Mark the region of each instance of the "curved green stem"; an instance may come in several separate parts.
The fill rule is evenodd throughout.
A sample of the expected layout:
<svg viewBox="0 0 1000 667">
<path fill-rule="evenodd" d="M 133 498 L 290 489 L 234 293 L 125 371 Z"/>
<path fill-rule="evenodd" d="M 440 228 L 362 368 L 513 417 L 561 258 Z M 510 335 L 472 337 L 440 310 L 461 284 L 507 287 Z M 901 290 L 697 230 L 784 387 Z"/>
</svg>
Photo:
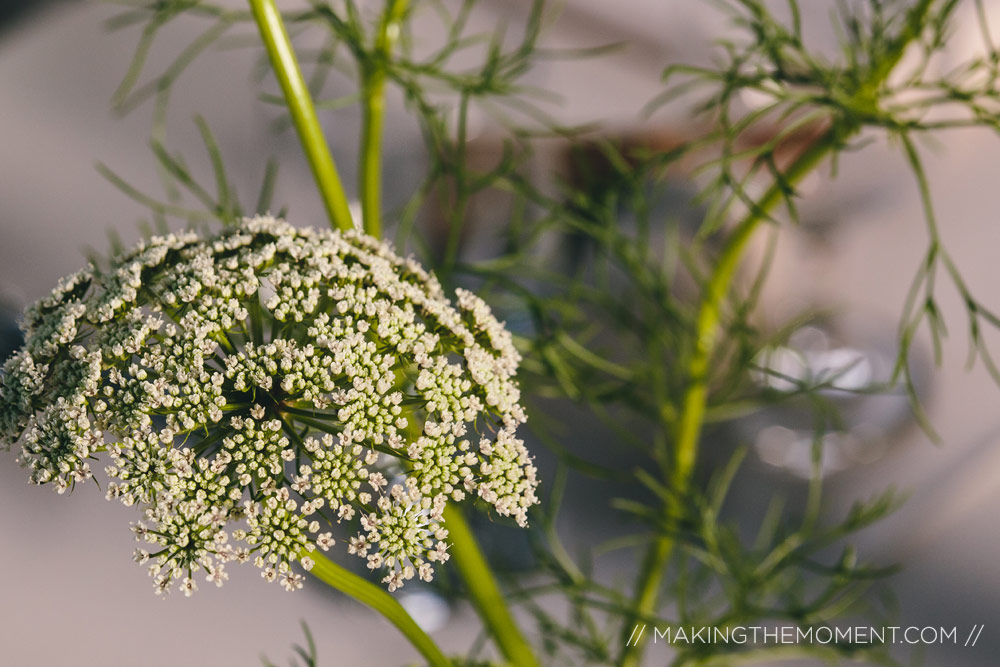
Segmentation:
<svg viewBox="0 0 1000 667">
<path fill-rule="evenodd" d="M 450 662 L 434 642 L 416 623 L 401 605 L 383 589 L 331 561 L 316 551 L 301 554 L 314 560 L 315 564 L 309 573 L 328 585 L 376 611 L 396 627 L 433 667 L 450 667 Z"/>
<path fill-rule="evenodd" d="M 830 131 L 804 151 L 785 173 L 783 184 L 774 184 L 765 194 L 751 213 L 739 223 L 722 250 L 717 264 L 705 287 L 696 325 L 695 347 L 689 362 L 689 383 L 684 395 L 675 440 L 674 460 L 670 478 L 671 501 L 666 506 L 667 521 L 671 520 L 679 514 L 678 504 L 686 493 L 695 462 L 707 402 L 708 386 L 708 366 L 714 346 L 722 306 L 743 253 L 753 233 L 782 199 L 784 188 L 799 182 L 835 145 L 836 136 Z M 628 643 L 637 618 L 648 617 L 654 613 L 666 564 L 675 544 L 670 535 L 660 535 L 652 544 L 647 552 L 639 577 L 633 617 L 626 623 L 624 642 L 625 646 L 621 664 L 625 667 L 637 665 L 641 657 L 641 642 Z"/>
<path fill-rule="evenodd" d="M 788 187 L 793 187 L 825 157 L 837 143 L 836 132 L 830 130 L 807 148 L 786 170 L 781 183 L 774 183 L 747 216 L 741 221 L 727 240 L 712 274 L 705 287 L 696 324 L 695 345 L 689 364 L 689 382 L 681 404 L 680 417 L 676 432 L 674 465 L 670 482 L 677 495 L 682 495 L 695 462 L 699 438 L 704 419 L 708 388 L 708 366 L 715 344 L 721 310 L 736 270 L 750 239 L 759 226 L 782 200 Z"/>
<path fill-rule="evenodd" d="M 382 174 L 381 143 L 384 120 L 385 100 L 386 62 L 390 56 L 392 47 L 398 35 L 400 22 L 407 8 L 407 0 L 390 0 L 379 26 L 372 59 L 361 64 L 363 96 L 362 142 L 361 146 L 359 171 L 362 213 L 364 229 L 370 236 L 381 237 L 381 178 Z"/>
<path fill-rule="evenodd" d="M 463 581 L 476 611 L 507 661 L 516 667 L 536 667 L 538 663 L 509 611 L 505 600 L 493 575 L 460 509 L 447 504 L 444 513 L 444 523 L 449 532 L 450 557 Z M 303 412 L 286 407 L 286 411 L 293 413 L 296 420 L 320 431 L 337 435 L 340 430 L 296 413 Z M 373 587 L 381 594 L 392 599 L 381 588 Z M 339 585 L 323 580 L 340 589 Z M 317 567 L 311 572 L 317 575 Z M 345 570 L 348 576 L 354 576 Z"/>
<path fill-rule="evenodd" d="M 332 226 L 345 230 L 355 229 L 342 184 L 317 116 L 307 85 L 303 77 L 279 11 L 273 0 L 248 0 L 267 51 L 270 61 L 283 93 L 306 156 L 317 184 Z"/>
<path fill-rule="evenodd" d="M 539 664 L 510 613 L 497 583 L 460 509 L 448 505 L 444 512 L 444 522 L 449 532 L 451 558 L 465 584 L 474 606 L 493 636 L 499 649 L 508 662 L 516 667 L 535 667 Z"/>
<path fill-rule="evenodd" d="M 682 400 L 676 431 L 673 464 L 670 475 L 671 501 L 666 503 L 664 521 L 669 525 L 681 513 L 679 505 L 687 492 L 697 455 L 708 397 L 708 369 L 715 343 L 722 308 L 733 278 L 748 244 L 755 231 L 783 199 L 788 188 L 793 187 L 847 137 L 861 130 L 861 126 L 843 127 L 834 121 L 834 125 L 802 152 L 740 222 L 728 238 L 702 293 L 695 330 L 695 345 L 688 365 L 688 384 Z M 638 619 L 651 616 L 655 612 L 662 580 L 674 545 L 672 535 L 662 533 L 649 547 L 637 581 L 634 612 L 623 629 L 622 667 L 633 667 L 641 661 L 642 641 L 631 642 L 631 633 Z M 875 104 L 879 89 L 900 60 L 907 47 L 920 33 L 934 0 L 921 0 L 908 13 L 904 26 L 897 38 L 894 52 L 871 71 L 865 83 L 858 87 L 856 95 L 859 101 Z"/>
</svg>

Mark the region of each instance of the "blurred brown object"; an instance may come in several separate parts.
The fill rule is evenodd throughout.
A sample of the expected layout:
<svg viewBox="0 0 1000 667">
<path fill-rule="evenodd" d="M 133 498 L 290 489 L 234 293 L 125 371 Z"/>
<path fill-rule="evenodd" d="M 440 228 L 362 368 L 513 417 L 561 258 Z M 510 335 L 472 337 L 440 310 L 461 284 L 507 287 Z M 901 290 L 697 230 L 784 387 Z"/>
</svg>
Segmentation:
<svg viewBox="0 0 1000 667">
<path fill-rule="evenodd" d="M 556 197 L 566 189 L 591 193 L 616 187 L 623 175 L 634 181 L 633 174 L 622 174 L 622 169 L 632 169 L 646 163 L 650 157 L 678 151 L 694 137 L 706 136 L 710 127 L 699 123 L 690 125 L 653 125 L 639 129 L 597 132 L 573 138 L 534 138 L 524 147 L 513 149 L 497 130 L 489 129 L 466 143 L 464 151 L 466 171 L 470 173 L 486 173 L 510 157 L 510 150 L 525 150 L 519 170 L 540 191 Z M 457 256 L 467 261 L 494 255 L 497 248 L 498 230 L 505 230 L 510 223 L 515 197 L 510 191 L 487 187 L 471 195 L 466 202 L 458 201 L 453 179 L 447 178 L 439 182 L 423 215 L 422 224 L 433 252 L 439 258 L 445 255 L 457 209 L 464 213 L 457 239 Z M 822 134 L 827 125 L 819 121 L 786 131 L 785 125 L 759 122 L 740 135 L 729 151 L 738 153 L 776 143 L 772 154 L 778 169 L 783 168 Z M 711 144 L 705 148 L 678 153 L 676 160 L 665 161 L 664 168 L 668 178 L 697 187 L 699 178 L 695 169 L 722 153 L 719 144 Z M 748 158 L 732 165 L 737 177 L 751 169 L 752 160 Z"/>
</svg>

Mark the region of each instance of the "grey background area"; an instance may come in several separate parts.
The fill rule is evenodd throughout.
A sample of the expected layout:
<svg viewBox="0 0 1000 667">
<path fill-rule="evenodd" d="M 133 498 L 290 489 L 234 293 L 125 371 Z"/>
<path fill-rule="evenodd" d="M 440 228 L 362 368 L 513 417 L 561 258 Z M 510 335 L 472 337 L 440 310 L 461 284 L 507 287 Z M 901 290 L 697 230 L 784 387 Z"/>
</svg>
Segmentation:
<svg viewBox="0 0 1000 667">
<path fill-rule="evenodd" d="M 262 652 L 279 661 L 300 636 L 299 619 L 308 619 L 316 634 L 322 666 L 405 664 L 414 654 L 390 627 L 314 582 L 295 595 L 262 581 L 253 567 L 231 567 L 231 579 L 221 591 L 203 584 L 197 596 L 156 599 L 146 573 L 131 562 L 133 510 L 106 501 L 94 485 L 85 485 L 68 498 L 29 484 L 11 453 L 0 456 L 0 659 L 3 665 L 254 665 Z M 81 266 L 84 247 L 106 248 L 105 231 L 114 227 L 129 241 L 144 212 L 95 172 L 100 160 L 145 190 L 159 189 L 149 138 L 150 107 L 119 119 L 108 103 L 137 39 L 136 29 L 109 33 L 102 23 L 115 12 L 107 4 L 64 2 L 46 6 L 0 31 L 0 300 L 17 309 L 46 293 L 59 277 Z M 832 477 L 828 498 L 831 515 L 891 484 L 912 494 L 904 509 L 862 536 L 862 552 L 906 567 L 893 581 L 905 625 L 986 626 L 977 648 L 927 648 L 927 665 L 985 666 L 1000 663 L 1000 474 L 1000 394 L 981 367 L 965 370 L 964 310 L 956 292 L 941 289 L 943 311 L 953 333 L 945 342 L 943 367 L 928 374 L 924 389 L 930 417 L 944 440 L 938 447 L 912 426 L 899 431 L 882 459 Z M 764 302 L 765 317 L 776 320 L 809 303 L 852 314 L 850 326 L 884 338 L 893 336 L 903 298 L 927 242 L 913 180 L 894 150 L 879 142 L 858 156 L 846 156 L 835 181 L 825 176 L 812 183 L 802 213 L 817 226 L 786 230 L 778 244 L 775 267 Z M 669 60 L 703 58 L 706 43 L 727 29 L 705 2 L 571 0 L 547 39 L 553 47 L 625 40 L 629 48 L 599 61 L 542 64 L 529 75 L 530 83 L 563 95 L 553 112 L 569 123 L 601 119 L 609 132 L 626 132 L 668 122 L 683 132 L 685 119 L 642 119 L 637 112 L 657 88 L 660 68 Z M 287 204 L 295 224 L 323 224 L 322 210 L 293 136 L 269 131 L 275 110 L 259 103 L 251 74 L 259 53 L 244 48 L 208 52 L 177 87 L 168 128 L 169 144 L 209 177 L 192 115 L 201 112 L 215 131 L 237 187 L 252 202 L 268 156 L 275 155 L 282 165 L 276 202 Z M 1000 141 L 985 135 L 959 131 L 925 151 L 944 238 L 974 291 L 993 309 L 1000 308 L 998 284 Z M 394 183 L 409 183 L 421 140 L 396 99 L 388 116 L 387 161 Z M 352 189 L 357 112 L 349 110 L 323 115 L 348 187 Z M 159 71 L 202 27 L 181 19 L 152 50 L 150 71 Z M 471 642 L 479 625 L 461 606 L 434 635 L 446 649 L 460 650 Z M 569 505 L 561 528 L 571 546 L 600 539 L 601 526 Z M 962 9 L 952 55 L 956 63 L 978 48 L 971 4 Z M 488 4 L 482 22 L 518 16 L 527 2 Z M 811 22 L 822 24 L 830 3 L 808 3 Z M 632 576 L 613 559 L 599 564 L 610 578 Z M 575 432 L 580 447 L 607 447 Z M 773 470 L 759 477 L 773 485 L 783 479 Z M 661 664 L 666 654 L 651 650 L 648 664 Z M 985 4 L 1000 19 L 1000 5 Z"/>
</svg>

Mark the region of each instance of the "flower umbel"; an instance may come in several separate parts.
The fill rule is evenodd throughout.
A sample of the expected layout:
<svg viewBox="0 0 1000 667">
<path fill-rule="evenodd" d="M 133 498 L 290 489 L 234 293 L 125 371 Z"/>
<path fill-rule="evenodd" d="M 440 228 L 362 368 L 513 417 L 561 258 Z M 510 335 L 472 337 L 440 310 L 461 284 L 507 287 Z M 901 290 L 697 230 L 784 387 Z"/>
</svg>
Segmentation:
<svg viewBox="0 0 1000 667">
<path fill-rule="evenodd" d="M 332 533 L 321 532 L 321 523 L 345 523 L 356 531 L 347 549 L 387 573 L 383 580 L 392 591 L 414 576 L 430 580 L 434 563 L 447 560 L 447 530 L 440 517 L 445 504 L 473 494 L 524 526 L 528 508 L 535 503 L 536 471 L 516 429 L 525 419 L 514 378 L 520 359 L 510 335 L 477 295 L 457 289 L 457 308 L 447 300 L 438 282 L 414 260 L 399 257 L 385 244 L 363 234 L 297 229 L 277 219 L 257 217 L 208 237 L 190 233 L 151 238 L 114 260 L 107 270 L 92 266 L 61 281 L 51 295 L 30 307 L 24 317 L 25 346 L 5 364 L 0 382 L 0 441 L 8 447 L 17 441 L 32 482 L 54 484 L 60 493 L 93 476 L 90 465 L 101 451 L 109 454 L 107 496 L 142 508 L 143 516 L 132 528 L 147 548 L 136 551 L 136 562 L 148 565 L 158 592 L 168 592 L 175 581 L 187 596 L 197 589 L 194 574 L 203 570 L 207 582 L 222 586 L 226 563 L 253 560 L 268 581 L 279 581 L 290 591 L 302 586 L 302 576 L 290 569 L 296 561 L 309 570 L 309 551 L 334 547 Z"/>
</svg>

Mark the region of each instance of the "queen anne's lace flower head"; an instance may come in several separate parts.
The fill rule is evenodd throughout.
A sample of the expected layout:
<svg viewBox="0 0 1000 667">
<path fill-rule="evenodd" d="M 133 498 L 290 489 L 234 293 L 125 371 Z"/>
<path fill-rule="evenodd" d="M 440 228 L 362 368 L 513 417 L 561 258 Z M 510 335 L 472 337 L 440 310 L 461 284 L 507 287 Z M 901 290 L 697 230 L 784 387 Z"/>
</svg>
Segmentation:
<svg viewBox="0 0 1000 667">
<path fill-rule="evenodd" d="M 332 532 L 321 532 L 321 522 L 344 522 L 355 531 L 347 550 L 367 560 L 368 567 L 387 571 L 383 580 L 392 591 L 414 576 L 430 580 L 434 563 L 447 560 L 447 530 L 441 518 L 445 502 L 475 495 L 524 526 L 528 508 L 535 503 L 536 471 L 516 429 L 525 419 L 514 377 L 520 358 L 507 331 L 477 295 L 457 289 L 457 308 L 447 300 L 438 282 L 412 259 L 399 258 L 387 245 L 363 234 L 297 229 L 273 218 L 254 218 L 207 238 L 191 233 L 151 238 L 115 260 L 107 271 L 92 266 L 61 281 L 51 295 L 30 307 L 24 317 L 25 346 L 6 362 L 0 382 L 0 441 L 7 446 L 20 441 L 22 461 L 36 484 L 53 483 L 60 493 L 91 477 L 96 453 L 109 454 L 107 496 L 142 508 L 143 518 L 132 527 L 143 546 L 135 560 L 148 566 L 158 592 L 167 592 L 175 580 L 186 595 L 196 590 L 196 572 L 221 587 L 228 561 L 254 561 L 266 579 L 294 590 L 303 584 L 291 563 L 311 568 L 310 551 L 334 547 Z"/>
</svg>

